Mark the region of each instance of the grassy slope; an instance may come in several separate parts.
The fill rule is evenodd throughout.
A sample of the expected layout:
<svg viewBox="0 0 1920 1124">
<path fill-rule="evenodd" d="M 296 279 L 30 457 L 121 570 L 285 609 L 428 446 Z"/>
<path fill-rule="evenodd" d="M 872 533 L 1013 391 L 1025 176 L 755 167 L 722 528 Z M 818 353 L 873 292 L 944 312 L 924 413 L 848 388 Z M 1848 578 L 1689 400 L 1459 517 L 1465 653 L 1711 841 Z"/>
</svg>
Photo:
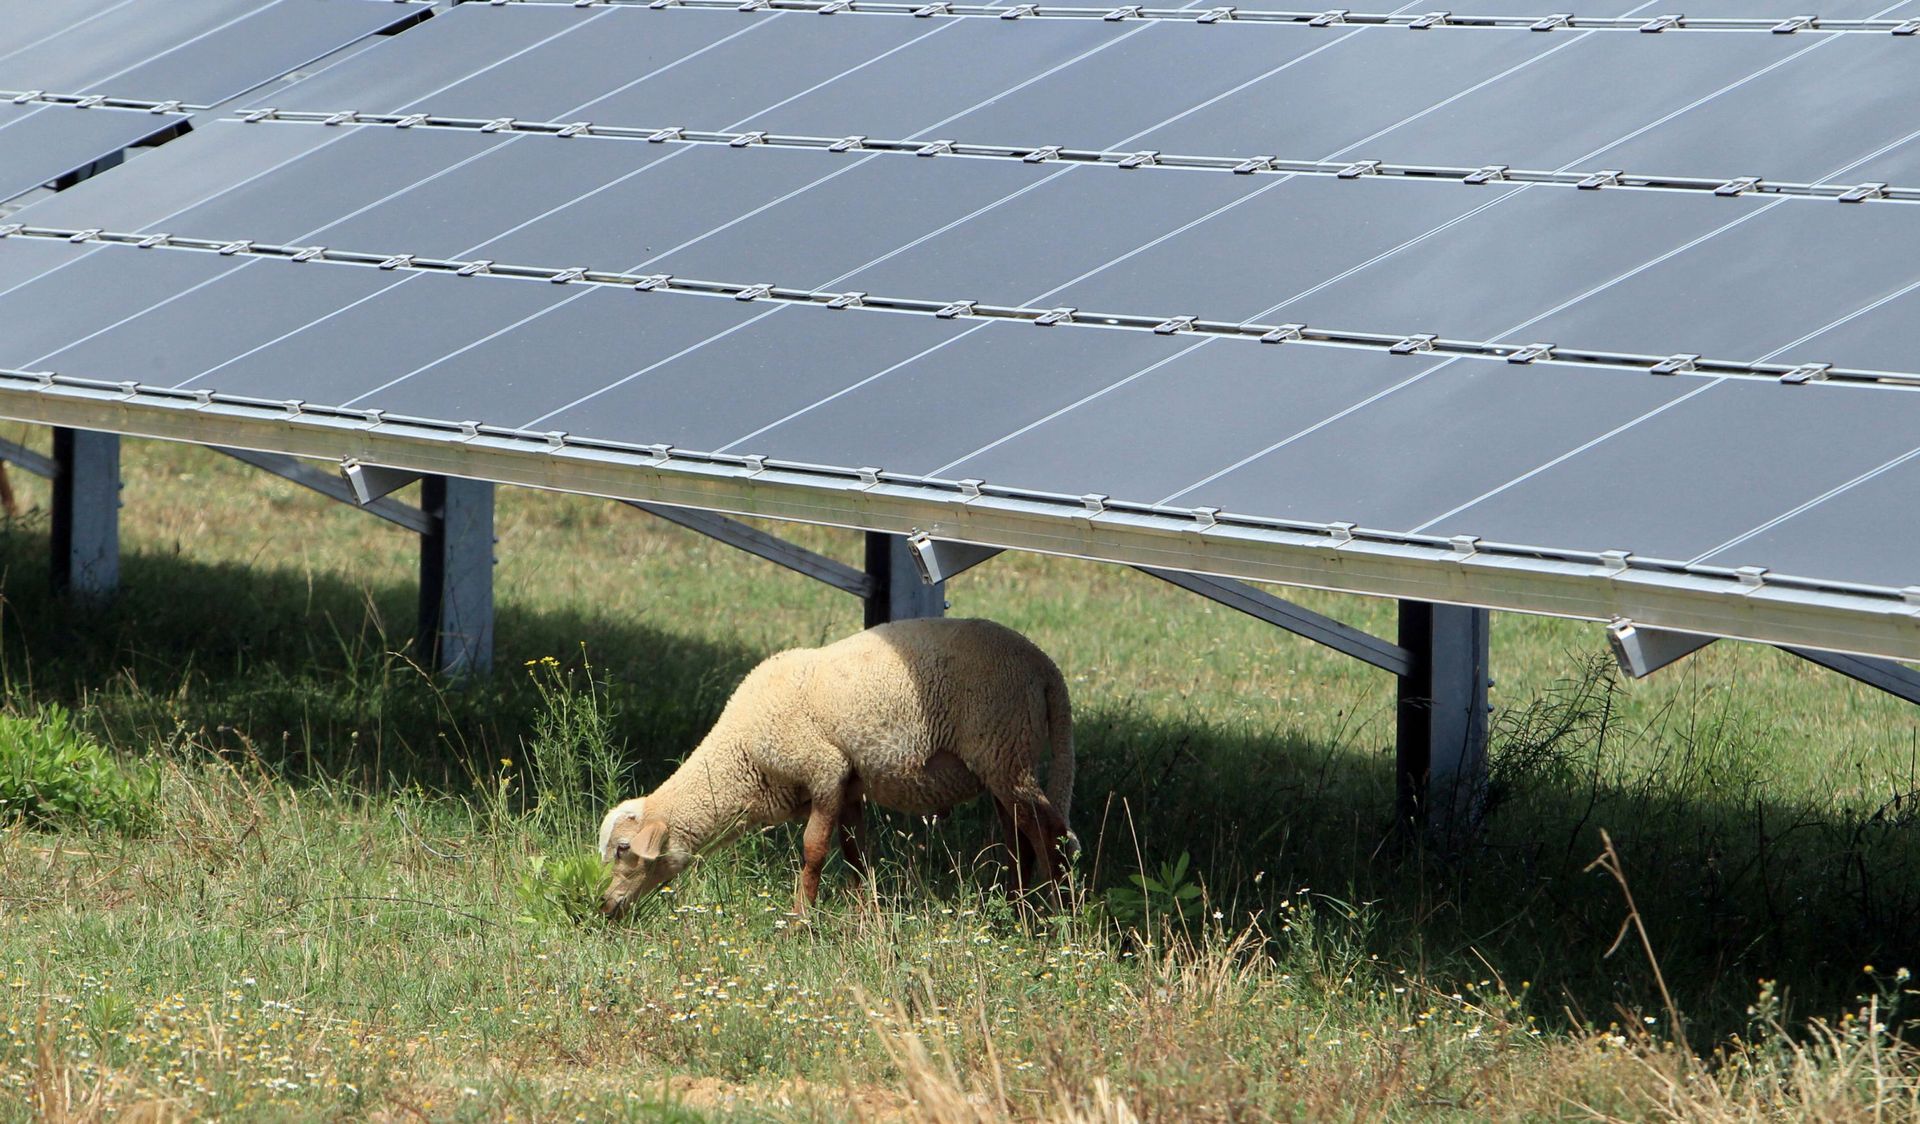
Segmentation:
<svg viewBox="0 0 1920 1124">
<path fill-rule="evenodd" d="M 548 655 L 597 665 L 639 788 L 691 748 L 743 670 L 772 649 L 839 636 L 859 626 L 852 599 L 606 502 L 504 491 L 500 509 L 500 665 L 495 682 L 449 696 L 393 654 L 412 622 L 410 536 L 205 452 L 141 442 L 127 446 L 126 597 L 111 614 L 77 617 L 45 598 L 43 519 L 0 530 L 9 705 L 65 700 L 120 753 L 164 758 L 167 827 L 147 840 L 17 832 L 0 838 L 0 1085 L 200 1111 L 474 1116 L 701 1111 L 888 1115 L 918 1095 L 922 1111 L 1111 1114 L 1115 1097 L 1152 1116 L 1575 1114 L 1578 1104 L 1633 1115 L 1682 1095 L 1817 1098 L 1830 1082 L 1857 1106 L 1859 1084 L 1834 1060 L 1787 1079 L 1798 1055 L 1779 1045 L 1693 1083 L 1675 1055 L 1609 1046 L 1608 1023 L 1669 1022 L 1644 956 L 1606 953 L 1623 915 L 1618 887 L 1586 867 L 1610 830 L 1695 1046 L 1753 1036 L 1759 980 L 1778 980 L 1791 1021 L 1842 1017 L 1859 993 L 1889 992 L 1920 937 L 1920 852 L 1909 839 L 1920 728 L 1911 709 L 1770 650 L 1720 644 L 1643 685 L 1582 682 L 1603 641 L 1596 626 L 1503 616 L 1496 623 L 1499 798 L 1484 847 L 1461 869 L 1401 853 L 1387 842 L 1392 691 L 1387 677 L 1124 569 L 1008 556 L 953 583 L 954 612 L 993 616 L 1027 632 L 1058 659 L 1075 690 L 1083 778 L 1076 816 L 1096 891 L 1186 853 L 1209 901 L 1185 953 L 1121 938 L 1096 907 L 1058 923 L 1023 923 L 972 870 L 980 817 L 934 826 L 892 820 L 877 898 L 862 907 L 843 881 L 809 927 L 786 917 L 794 838 L 775 832 L 710 862 L 649 920 L 625 929 L 520 923 L 514 887 L 532 853 L 572 853 L 591 825 L 534 827 L 491 798 L 525 782 L 524 743 L 540 703 L 522 664 Z M 1302 592 L 1306 605 L 1390 634 L 1390 604 Z M 851 559 L 852 535 L 784 528 L 809 546 Z M 1911 1072 L 1848 1047 L 1869 1075 Z M 919 1058 L 903 1024 L 939 1048 Z"/>
</svg>

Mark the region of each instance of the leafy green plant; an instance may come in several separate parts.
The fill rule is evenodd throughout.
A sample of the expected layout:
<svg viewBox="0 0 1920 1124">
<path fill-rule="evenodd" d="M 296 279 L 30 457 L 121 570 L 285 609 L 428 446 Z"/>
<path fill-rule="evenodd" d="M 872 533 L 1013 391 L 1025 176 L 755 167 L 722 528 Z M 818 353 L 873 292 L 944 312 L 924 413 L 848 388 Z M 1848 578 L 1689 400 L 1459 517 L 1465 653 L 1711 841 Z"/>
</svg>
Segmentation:
<svg viewBox="0 0 1920 1124">
<path fill-rule="evenodd" d="M 610 882 L 610 870 L 597 854 L 577 853 L 556 859 L 543 855 L 529 856 L 526 868 L 515 883 L 515 893 L 520 907 L 519 922 L 530 925 L 580 924 L 596 917 L 603 896 Z"/>
<path fill-rule="evenodd" d="M 1157 923 L 1177 923 L 1184 928 L 1198 914 L 1203 904 L 1202 886 L 1190 879 L 1190 855 L 1183 851 L 1176 860 L 1162 862 L 1157 871 L 1151 874 L 1144 871 L 1128 876 L 1132 886 L 1115 887 L 1107 891 L 1105 898 L 1109 913 L 1122 925 L 1143 929 Z"/>
<path fill-rule="evenodd" d="M 130 833 L 141 833 L 152 826 L 159 787 L 159 772 L 148 766 L 124 766 L 76 726 L 68 710 L 51 704 L 33 716 L 0 714 L 0 823 L 23 819 L 32 826 L 95 827 Z"/>
<path fill-rule="evenodd" d="M 531 817 L 535 826 L 554 838 L 569 838 L 593 829 L 604 807 L 620 800 L 625 762 L 614 733 L 615 715 L 595 677 L 593 665 L 584 661 L 579 673 L 550 656 L 528 662 L 528 671 L 542 704 L 526 747 L 533 802 Z"/>
</svg>

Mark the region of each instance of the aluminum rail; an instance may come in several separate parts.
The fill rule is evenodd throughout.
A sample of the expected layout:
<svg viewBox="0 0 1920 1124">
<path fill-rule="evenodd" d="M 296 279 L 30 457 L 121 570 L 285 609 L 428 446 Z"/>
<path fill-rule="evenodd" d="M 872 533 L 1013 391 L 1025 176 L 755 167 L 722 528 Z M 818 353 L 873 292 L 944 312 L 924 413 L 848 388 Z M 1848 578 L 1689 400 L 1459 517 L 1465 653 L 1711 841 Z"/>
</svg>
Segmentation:
<svg viewBox="0 0 1920 1124">
<path fill-rule="evenodd" d="M 702 130 L 679 126 L 636 126 L 577 121 L 528 121 L 510 117 L 472 118 L 416 113 L 286 110 L 262 106 L 229 119 L 245 123 L 414 128 L 723 146 L 793 148 L 831 152 L 1011 160 L 1027 163 L 1102 164 L 1124 169 L 1211 170 L 1245 175 L 1318 176 L 1346 179 L 1373 177 L 1474 185 L 1518 183 L 1580 189 L 1687 191 L 1729 198 L 1748 194 L 1830 198 L 1842 202 L 1920 202 L 1920 185 L 1903 186 L 1882 182 L 1848 183 L 1777 181 L 1762 176 L 1688 177 L 1635 173 L 1619 169 L 1535 170 L 1499 165 L 1470 166 L 1398 164 L 1369 159 L 1330 161 L 1285 158 L 1277 155 L 1180 155 L 1151 150 L 1074 149 L 1056 145 L 1014 146 L 946 140 L 900 140 L 857 135 L 835 137 L 748 131 Z"/>
<path fill-rule="evenodd" d="M 1920 19 L 1828 19 L 1817 16 L 1696 18 L 1677 13 L 1648 16 L 1590 17 L 1566 13 L 1539 15 L 1478 15 L 1440 10 L 1366 13 L 1340 9 L 1302 11 L 1241 9 L 1229 6 L 1198 8 L 1154 8 L 1132 5 L 1081 7 L 1031 4 L 999 5 L 891 0 L 486 0 L 492 7 L 525 4 L 578 7 L 642 7 L 660 9 L 679 7 L 714 10 L 811 12 L 828 15 L 842 13 L 999 18 L 1005 20 L 1094 19 L 1110 21 L 1160 20 L 1206 24 L 1257 23 L 1300 24 L 1318 28 L 1364 25 L 1401 27 L 1419 31 L 1441 28 L 1508 28 L 1543 32 L 1599 29 L 1647 33 L 1720 31 L 1792 34 L 1809 31 L 1914 35 L 1920 32 Z"/>
<path fill-rule="evenodd" d="M 927 315 L 943 319 L 971 318 L 1012 320 L 1049 328 L 1066 326 L 1147 332 L 1167 336 L 1215 336 L 1265 344 L 1301 344 L 1366 349 L 1419 358 L 1467 357 L 1543 367 L 1577 367 L 1662 376 L 1737 377 L 1783 383 L 1910 390 L 1920 386 L 1920 371 L 1887 371 L 1847 368 L 1825 363 L 1746 362 L 1686 354 L 1665 356 L 1603 351 L 1541 342 L 1511 343 L 1445 338 L 1430 334 L 1344 330 L 1296 323 L 1276 324 L 1208 320 L 1186 315 L 1103 312 L 1066 307 L 997 306 L 965 299 L 896 297 L 860 292 L 823 291 L 764 282 L 715 281 L 660 274 L 619 273 L 580 267 L 517 265 L 489 260 L 434 259 L 408 254 L 254 242 L 246 240 L 32 226 L 0 223 L 0 240 L 12 237 L 246 258 L 265 257 L 301 263 L 322 262 L 395 272 L 422 272 L 617 288 L 652 294 L 689 294 L 738 300 L 822 305 L 835 310 L 861 309 Z"/>
<path fill-rule="evenodd" d="M 1920 586 L 1895 589 L 1645 558 L 1621 552 L 1590 553 L 1372 531 L 1341 524 L 1315 524 L 1039 493 L 861 469 L 845 469 L 583 439 L 497 427 L 78 379 L 41 372 L 0 371 L 0 416 L 43 424 L 334 459 L 350 458 L 409 471 L 905 535 L 917 532 L 989 546 L 1347 592 L 1603 621 L 1623 616 L 1656 627 L 1769 643 L 1906 660 L 1920 659 Z"/>
</svg>

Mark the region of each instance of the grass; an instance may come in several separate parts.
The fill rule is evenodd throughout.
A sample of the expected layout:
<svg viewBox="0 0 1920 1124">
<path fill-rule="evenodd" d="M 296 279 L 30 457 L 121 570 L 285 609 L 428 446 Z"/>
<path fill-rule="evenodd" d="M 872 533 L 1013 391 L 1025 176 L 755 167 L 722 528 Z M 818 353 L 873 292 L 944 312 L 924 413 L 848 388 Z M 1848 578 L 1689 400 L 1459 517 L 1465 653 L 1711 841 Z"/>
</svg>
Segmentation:
<svg viewBox="0 0 1920 1124">
<path fill-rule="evenodd" d="M 1003 619 L 1055 655 L 1075 693 L 1082 777 L 1074 819 L 1085 846 L 1075 909 L 1039 918 L 1006 901 L 976 851 L 992 826 L 976 807 L 940 824 L 878 819 L 879 877 L 863 895 L 834 870 L 812 918 L 788 914 L 798 839 L 772 831 L 708 859 L 638 919 L 614 927 L 581 914 L 601 873 L 586 853 L 603 802 L 658 780 L 694 745 L 746 668 L 774 649 L 839 637 L 859 627 L 852 599 L 604 501 L 502 491 L 498 674 L 457 691 L 423 677 L 406 655 L 414 563 L 409 536 L 203 450 L 136 442 L 126 448 L 124 596 L 108 610 L 82 613 L 46 595 L 44 514 L 0 529 L 0 657 L 5 721 L 43 729 L 56 706 L 121 765 L 154 770 L 151 830 L 15 820 L 0 833 L 0 1119 L 136 1116 L 677 1119 L 1856 1118 L 1915 1115 L 1920 1065 L 1905 1042 L 1906 966 L 1920 964 L 1920 724 L 1911 708 L 1766 648 L 1719 644 L 1643 684 L 1611 677 L 1597 626 L 1497 616 L 1495 788 L 1485 839 L 1459 864 L 1398 847 L 1389 824 L 1392 684 L 1385 676 L 1124 569 L 1004 556 L 953 583 L 954 612 Z M 1307 606 L 1390 635 L 1390 604 L 1301 592 Z M 781 527 L 808 546 L 855 561 L 851 534 Z"/>
</svg>

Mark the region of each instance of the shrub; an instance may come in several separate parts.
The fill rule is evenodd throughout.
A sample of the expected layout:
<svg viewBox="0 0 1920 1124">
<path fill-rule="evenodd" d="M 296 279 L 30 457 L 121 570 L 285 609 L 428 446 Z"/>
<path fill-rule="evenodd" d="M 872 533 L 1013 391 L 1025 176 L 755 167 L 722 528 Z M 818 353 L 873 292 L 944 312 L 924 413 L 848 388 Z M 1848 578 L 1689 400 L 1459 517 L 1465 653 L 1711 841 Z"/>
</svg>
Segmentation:
<svg viewBox="0 0 1920 1124">
<path fill-rule="evenodd" d="M 146 766 L 122 766 L 106 750 L 77 727 L 66 709 L 51 705 L 34 716 L 0 714 L 0 823 L 24 819 L 29 825 L 94 827 L 132 833 L 142 832 L 152 826 L 159 785 L 158 771 Z"/>
<path fill-rule="evenodd" d="M 531 856 L 514 889 L 522 912 L 518 918 L 523 924 L 538 925 L 579 924 L 597 917 L 602 897 L 610 883 L 610 870 L 597 854 L 571 854 L 555 859 L 542 855 Z"/>
</svg>

